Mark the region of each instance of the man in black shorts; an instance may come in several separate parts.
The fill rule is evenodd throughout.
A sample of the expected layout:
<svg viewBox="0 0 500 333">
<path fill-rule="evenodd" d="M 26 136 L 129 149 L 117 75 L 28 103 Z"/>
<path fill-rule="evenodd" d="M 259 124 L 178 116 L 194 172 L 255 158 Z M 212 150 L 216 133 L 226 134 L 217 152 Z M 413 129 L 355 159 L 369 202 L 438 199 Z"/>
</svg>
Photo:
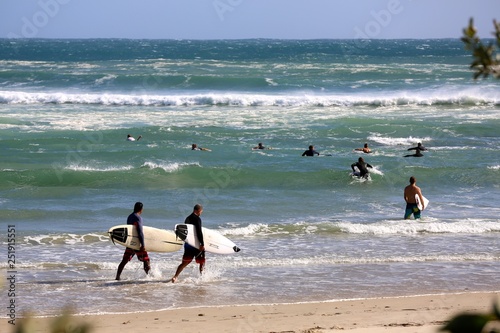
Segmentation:
<svg viewBox="0 0 500 333">
<path fill-rule="evenodd" d="M 199 241 L 200 245 L 199 249 L 196 248 L 186 243 L 184 245 L 184 252 L 181 264 L 178 267 L 175 273 L 174 277 L 172 277 L 171 282 L 175 283 L 179 275 L 186 266 L 194 259 L 199 266 L 200 275 L 202 273 L 204 268 L 205 262 L 205 252 L 203 236 L 202 229 L 202 222 L 200 217 L 203 211 L 203 207 L 199 204 L 195 204 L 192 214 L 187 217 L 184 224 L 193 224 L 195 227 L 196 234 Z"/>
</svg>

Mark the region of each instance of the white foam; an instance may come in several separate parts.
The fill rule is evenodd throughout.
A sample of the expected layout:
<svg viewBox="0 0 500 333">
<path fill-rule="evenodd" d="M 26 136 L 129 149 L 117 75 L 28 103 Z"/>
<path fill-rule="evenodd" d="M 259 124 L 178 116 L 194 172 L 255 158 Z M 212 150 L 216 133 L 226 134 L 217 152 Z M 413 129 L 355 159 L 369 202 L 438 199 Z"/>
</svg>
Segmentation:
<svg viewBox="0 0 500 333">
<path fill-rule="evenodd" d="M 411 137 L 413 136 L 405 137 L 390 137 L 384 136 L 377 134 L 373 134 L 368 137 L 368 140 L 376 142 L 382 145 L 390 146 L 409 145 L 415 145 L 418 143 L 433 141 L 430 137 Z"/>
<path fill-rule="evenodd" d="M 93 233 L 80 235 L 78 234 L 67 233 L 69 234 L 45 234 L 34 236 L 28 236 L 24 237 L 24 242 L 35 245 L 44 245 L 51 244 L 49 245 L 60 244 L 64 244 L 73 245 L 78 243 L 97 242 L 108 242 L 109 240 L 108 236 L 103 234 L 99 234 Z"/>
<path fill-rule="evenodd" d="M 161 169 L 168 173 L 171 173 L 176 172 L 187 166 L 200 166 L 200 164 L 198 163 L 179 163 L 175 162 L 171 163 L 165 162 L 158 162 L 146 161 L 141 167 L 152 169 Z"/>
<path fill-rule="evenodd" d="M 500 103 L 500 93 L 475 91 L 468 88 L 464 90 L 433 92 L 415 92 L 411 91 L 399 92 L 388 92 L 384 95 L 376 94 L 315 94 L 299 92 L 294 92 L 284 95 L 256 94 L 235 92 L 231 93 L 210 92 L 197 94 L 158 95 L 152 94 L 135 95 L 115 93 L 94 93 L 42 92 L 0 91 L 0 103 L 13 104 L 83 104 L 155 106 L 161 105 L 166 106 L 217 105 L 252 106 L 348 106 L 365 105 L 370 106 L 433 105 L 437 104 L 456 105 L 468 104 L 473 105 L 496 105 Z M 97 85 L 113 79 L 112 75 L 96 80 Z M 272 85 L 272 81 L 267 82 Z"/>
<path fill-rule="evenodd" d="M 441 221 L 427 217 L 427 218 L 418 221 L 414 220 L 407 220 L 387 221 L 370 224 L 353 223 L 343 222 L 336 224 L 343 232 L 351 234 L 372 234 L 376 235 L 401 234 L 434 233 L 450 233 L 457 234 L 461 233 L 474 234 L 494 232 L 500 231 L 500 221 L 492 221 L 468 219 L 457 221 Z"/>
<path fill-rule="evenodd" d="M 245 227 L 242 227 L 230 229 L 224 229 L 218 230 L 220 233 L 226 236 L 230 235 L 235 236 L 247 236 L 254 235 L 257 233 L 269 230 L 269 226 L 266 224 L 257 223 L 259 224 L 251 224 Z"/>
<path fill-rule="evenodd" d="M 312 264 L 321 266 L 324 265 L 355 264 L 360 265 L 369 264 L 392 263 L 436 262 L 488 261 L 495 261 L 499 259 L 498 255 L 484 253 L 486 254 L 438 254 L 416 255 L 410 255 L 404 256 L 400 255 L 388 256 L 367 256 L 363 257 L 353 256 L 336 256 L 333 254 L 321 255 L 312 257 L 294 258 L 270 258 L 248 257 L 243 261 L 234 261 L 225 263 L 226 267 L 236 268 L 257 267 L 274 267 L 278 266 L 285 267 L 305 267 Z"/>
<path fill-rule="evenodd" d="M 111 81 L 117 78 L 119 76 L 115 75 L 112 75 L 110 74 L 98 79 L 95 80 L 95 85 L 101 85 L 105 84 L 109 81 Z"/>
<path fill-rule="evenodd" d="M 133 169 L 133 166 L 129 165 L 121 166 L 114 166 L 100 167 L 93 165 L 92 165 L 71 164 L 67 166 L 66 165 L 65 169 L 75 171 L 79 171 L 100 172 L 107 172 L 120 171 L 124 171 Z"/>
<path fill-rule="evenodd" d="M 373 166 L 373 168 L 369 170 L 370 172 L 371 173 L 379 175 L 384 176 L 384 174 L 382 170 L 378 169 L 378 167 L 377 166 Z"/>
<path fill-rule="evenodd" d="M 342 221 L 344 222 L 330 222 L 326 221 L 319 224 L 315 223 L 299 222 L 292 224 L 276 224 L 270 225 L 262 223 L 254 223 L 247 226 L 222 229 L 217 229 L 220 233 L 226 236 L 244 236 L 269 235 L 287 234 L 291 233 L 298 234 L 312 234 L 325 232 L 353 234 L 367 234 L 380 235 L 407 234 L 409 235 L 421 233 L 446 233 L 455 234 L 468 233 L 472 234 L 496 232 L 500 231 L 500 221 L 484 219 L 443 220 L 426 216 L 419 220 L 405 220 L 401 219 L 393 220 L 388 220 L 375 223 L 365 223 Z"/>
</svg>

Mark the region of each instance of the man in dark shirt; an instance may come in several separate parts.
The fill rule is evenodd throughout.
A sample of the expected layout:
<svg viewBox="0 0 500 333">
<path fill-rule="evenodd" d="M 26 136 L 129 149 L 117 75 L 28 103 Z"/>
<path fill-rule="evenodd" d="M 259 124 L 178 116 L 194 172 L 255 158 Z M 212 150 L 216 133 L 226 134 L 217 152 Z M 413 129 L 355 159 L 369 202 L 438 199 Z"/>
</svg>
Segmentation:
<svg viewBox="0 0 500 333">
<path fill-rule="evenodd" d="M 319 157 L 320 153 L 314 150 L 314 146 L 312 145 L 310 145 L 308 150 L 304 151 L 305 152 L 301 155 L 304 156 L 311 156 L 318 155 Z"/>
<path fill-rule="evenodd" d="M 370 164 L 366 163 L 362 157 L 359 157 L 358 162 L 352 164 L 351 167 L 353 171 L 353 175 L 362 178 L 368 178 L 369 174 L 369 170 L 366 168 L 372 168 L 372 166 Z M 359 172 L 355 170 L 355 168 L 356 166 L 359 171 Z"/>
<path fill-rule="evenodd" d="M 254 150 L 262 149 L 266 149 L 266 147 L 262 145 L 264 144 L 262 143 L 258 143 L 258 144 L 257 146 L 252 148 Z"/>
<path fill-rule="evenodd" d="M 196 248 L 186 243 L 184 245 L 184 252 L 181 264 L 178 267 L 175 274 L 171 279 L 172 283 L 175 283 L 179 275 L 186 266 L 194 259 L 199 264 L 199 268 L 200 274 L 202 273 L 204 268 L 205 262 L 205 252 L 203 235 L 202 230 L 202 222 L 200 217 L 203 211 L 203 207 L 199 204 L 195 204 L 193 211 L 185 220 L 185 224 L 191 224 L 195 226 L 195 231 L 200 245 L 199 249 Z"/>
<path fill-rule="evenodd" d="M 428 149 L 425 147 L 419 142 L 417 145 L 417 147 L 410 148 L 407 150 L 416 150 L 425 151 Z"/>
<path fill-rule="evenodd" d="M 416 147 L 409 148 L 408 151 L 413 150 L 417 151 L 414 153 L 416 154 L 410 154 L 403 156 L 406 157 L 420 157 L 425 156 L 420 152 L 422 151 L 426 151 L 427 149 L 419 142 Z"/>
<path fill-rule="evenodd" d="M 135 250 L 130 248 L 126 248 L 121 262 L 118 267 L 116 278 L 116 280 L 120 280 L 121 274 L 126 264 L 137 254 L 138 259 L 144 263 L 144 271 L 148 274 L 150 267 L 150 260 L 147 252 L 145 249 L 145 244 L 143 230 L 143 224 L 141 216 L 143 209 L 143 204 L 140 202 L 136 202 L 134 206 L 134 212 L 129 215 L 127 219 L 127 225 L 134 225 L 137 229 L 139 241 L 141 245 L 139 250 Z"/>
</svg>

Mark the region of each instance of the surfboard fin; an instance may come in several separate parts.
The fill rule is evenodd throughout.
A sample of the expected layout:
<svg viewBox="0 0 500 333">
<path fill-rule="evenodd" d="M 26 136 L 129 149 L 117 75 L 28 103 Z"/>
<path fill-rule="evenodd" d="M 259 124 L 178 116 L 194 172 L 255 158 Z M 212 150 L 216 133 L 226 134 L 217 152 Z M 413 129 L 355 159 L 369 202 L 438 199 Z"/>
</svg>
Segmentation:
<svg viewBox="0 0 500 333">
<path fill-rule="evenodd" d="M 114 241 L 116 239 L 117 241 L 125 243 L 127 239 L 128 235 L 127 229 L 125 228 L 117 228 L 108 233 L 110 234 L 110 238 Z"/>
<path fill-rule="evenodd" d="M 233 247 L 234 252 L 239 252 L 240 250 L 240 248 L 236 246 Z"/>
<path fill-rule="evenodd" d="M 113 244 L 116 245 L 115 242 L 114 238 L 113 237 L 113 232 L 108 231 L 109 236 Z"/>
<path fill-rule="evenodd" d="M 184 225 L 180 224 L 176 226 L 175 233 L 177 237 L 184 241 L 186 240 L 188 232 L 186 225 Z"/>
</svg>

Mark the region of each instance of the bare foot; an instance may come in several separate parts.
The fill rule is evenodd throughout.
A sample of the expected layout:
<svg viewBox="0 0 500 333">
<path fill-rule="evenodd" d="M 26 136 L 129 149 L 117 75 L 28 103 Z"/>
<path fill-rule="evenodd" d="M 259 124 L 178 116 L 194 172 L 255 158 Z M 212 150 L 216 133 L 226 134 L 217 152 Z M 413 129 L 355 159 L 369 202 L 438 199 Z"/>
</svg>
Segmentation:
<svg viewBox="0 0 500 333">
<path fill-rule="evenodd" d="M 171 280 L 172 283 L 175 283 L 177 279 L 177 277 L 173 277 Z"/>
</svg>

